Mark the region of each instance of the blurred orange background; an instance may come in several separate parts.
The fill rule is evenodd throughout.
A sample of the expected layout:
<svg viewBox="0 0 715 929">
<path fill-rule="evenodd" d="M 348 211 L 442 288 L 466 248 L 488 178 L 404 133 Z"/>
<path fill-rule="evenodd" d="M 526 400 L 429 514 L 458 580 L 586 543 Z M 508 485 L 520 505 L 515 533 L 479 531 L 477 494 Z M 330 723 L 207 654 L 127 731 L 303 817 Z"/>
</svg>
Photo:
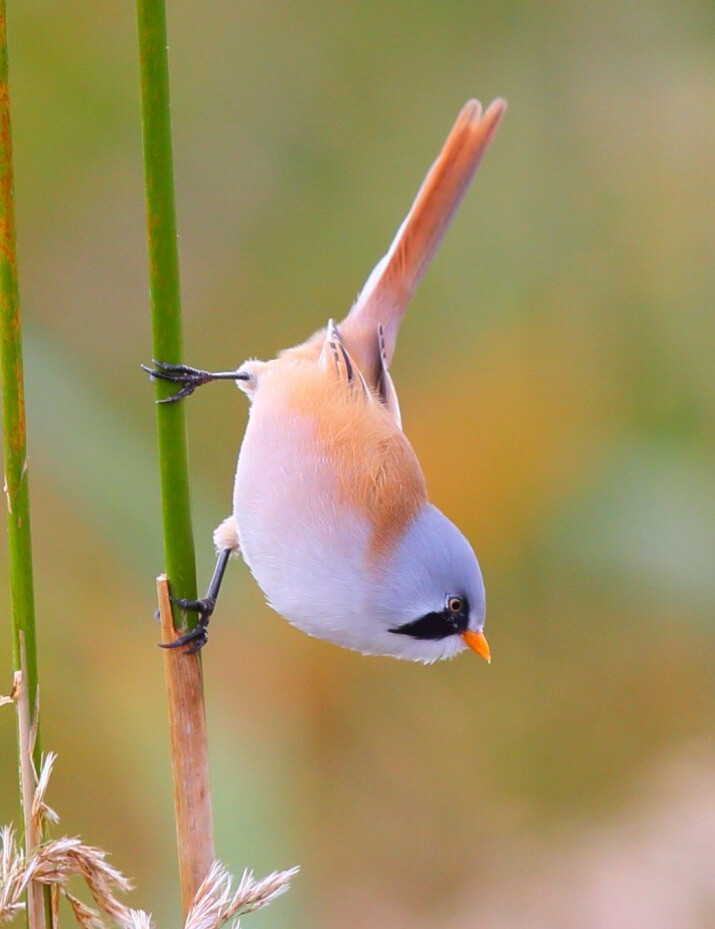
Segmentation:
<svg viewBox="0 0 715 929">
<path fill-rule="evenodd" d="M 395 231 L 464 99 L 506 96 L 510 109 L 404 324 L 393 368 L 407 433 L 423 463 L 432 499 L 469 535 L 486 575 L 491 668 L 471 654 L 431 668 L 360 656 L 305 637 L 267 609 L 245 566 L 232 564 L 204 654 L 218 854 L 233 871 L 303 865 L 289 896 L 246 921 L 246 926 L 508 929 L 519 926 L 696 929 L 715 924 L 715 756 L 713 687 L 715 618 L 715 246 L 713 7 L 705 2 L 422 3 L 190 3 L 168 3 L 176 178 L 187 362 L 221 370 L 253 355 L 266 358 L 344 312 Z M 60 753 L 48 799 L 66 831 L 111 850 L 113 862 L 137 881 L 131 904 L 151 910 L 160 927 L 179 917 L 161 653 L 155 647 L 154 578 L 162 569 L 153 390 L 138 368 L 150 355 L 135 25 L 132 3 L 10 3 L 9 38 L 44 747 Z M 229 385 L 214 385 L 187 404 L 200 587 L 211 573 L 211 530 L 229 511 L 234 462 L 246 415 L 245 399 Z M 0 823 L 17 819 L 14 718 L 0 710 Z M 10 622 L 0 652 L 9 690 Z"/>
</svg>

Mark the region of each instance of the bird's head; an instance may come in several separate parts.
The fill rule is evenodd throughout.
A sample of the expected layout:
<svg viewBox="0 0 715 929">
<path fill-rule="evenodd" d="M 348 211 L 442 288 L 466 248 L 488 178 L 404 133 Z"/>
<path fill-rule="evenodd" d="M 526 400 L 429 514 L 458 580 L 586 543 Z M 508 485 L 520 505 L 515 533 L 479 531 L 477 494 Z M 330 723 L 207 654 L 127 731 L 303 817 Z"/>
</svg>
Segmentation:
<svg viewBox="0 0 715 929">
<path fill-rule="evenodd" d="M 483 630 L 485 611 L 485 592 L 480 569 L 470 544 L 456 526 L 431 504 L 426 504 L 408 526 L 393 551 L 384 560 L 381 570 L 379 607 L 386 634 L 383 638 L 386 653 L 427 663 L 453 656 L 466 647 L 470 647 L 489 662 L 490 652 Z"/>
</svg>

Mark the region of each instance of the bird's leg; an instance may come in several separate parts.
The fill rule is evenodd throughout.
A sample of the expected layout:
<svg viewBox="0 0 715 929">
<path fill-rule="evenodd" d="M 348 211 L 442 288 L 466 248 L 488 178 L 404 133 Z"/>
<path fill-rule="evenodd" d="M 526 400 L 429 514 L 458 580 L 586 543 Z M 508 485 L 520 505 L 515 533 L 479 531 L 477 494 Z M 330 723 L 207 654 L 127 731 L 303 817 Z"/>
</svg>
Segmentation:
<svg viewBox="0 0 715 929">
<path fill-rule="evenodd" d="M 214 609 L 228 560 L 233 551 L 229 548 L 223 548 L 218 551 L 214 569 L 205 597 L 194 600 L 170 597 L 171 602 L 185 609 L 198 613 L 198 620 L 196 625 L 190 630 L 169 643 L 161 643 L 162 648 L 174 648 L 189 644 L 186 654 L 192 654 L 198 651 L 206 644 L 208 637 L 208 625 Z"/>
<path fill-rule="evenodd" d="M 160 403 L 174 402 L 193 393 L 196 388 L 213 380 L 250 380 L 250 376 L 247 372 L 239 370 L 226 372 L 210 372 L 180 364 L 171 364 L 152 359 L 153 369 L 143 364 L 140 366 L 153 380 L 158 378 L 179 385 L 179 389 L 175 393 L 156 401 Z"/>
</svg>

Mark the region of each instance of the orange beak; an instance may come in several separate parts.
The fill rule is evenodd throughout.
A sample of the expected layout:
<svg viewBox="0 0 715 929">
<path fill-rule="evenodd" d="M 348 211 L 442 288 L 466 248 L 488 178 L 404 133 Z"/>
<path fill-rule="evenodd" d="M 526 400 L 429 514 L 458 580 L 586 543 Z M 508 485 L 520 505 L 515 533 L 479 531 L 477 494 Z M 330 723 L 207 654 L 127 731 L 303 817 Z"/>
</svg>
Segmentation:
<svg viewBox="0 0 715 929">
<path fill-rule="evenodd" d="M 467 646 L 476 652 L 490 664 L 491 658 L 489 646 L 485 636 L 481 631 L 478 632 L 472 629 L 468 629 L 460 634 L 463 640 Z"/>
</svg>

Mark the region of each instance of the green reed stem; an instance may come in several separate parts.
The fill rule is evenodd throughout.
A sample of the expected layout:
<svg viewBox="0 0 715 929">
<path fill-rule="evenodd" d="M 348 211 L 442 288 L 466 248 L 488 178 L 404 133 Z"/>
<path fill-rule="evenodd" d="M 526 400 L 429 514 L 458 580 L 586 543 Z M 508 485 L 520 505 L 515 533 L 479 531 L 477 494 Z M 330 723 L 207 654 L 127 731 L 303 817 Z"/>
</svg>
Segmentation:
<svg viewBox="0 0 715 929">
<path fill-rule="evenodd" d="M 153 357 L 164 362 L 181 362 L 182 337 L 177 237 L 174 196 L 165 0 L 137 0 L 147 232 L 153 339 Z M 183 402 L 157 405 L 158 449 L 160 472 L 165 563 L 173 596 L 196 598 L 196 570 L 190 506 L 186 429 Z M 174 610 L 176 627 L 185 629 L 195 625 L 196 615 Z M 159 399 L 171 392 L 170 385 L 157 380 L 156 395 Z M 185 614 L 177 619 L 176 612 Z"/>
<path fill-rule="evenodd" d="M 5 1 L 0 0 L 0 379 L 2 401 L 5 495 L 7 506 L 8 550 L 11 608 L 13 668 L 21 669 L 22 641 L 24 640 L 25 677 L 32 723 L 36 712 L 38 681 L 27 455 L 26 442 L 24 387 L 16 250 L 12 146 L 8 76 L 8 61 Z M 35 741 L 33 760 L 38 771 L 40 761 L 40 736 Z"/>
<path fill-rule="evenodd" d="M 35 771 L 39 772 L 41 765 L 41 745 L 39 729 L 38 676 L 30 515 L 23 366 L 16 251 L 13 162 L 8 71 L 7 26 L 5 0 L 0 0 L 0 389 L 2 396 L 4 479 L 7 510 L 9 583 L 10 587 L 13 667 L 15 671 L 23 670 L 22 695 L 26 712 L 18 712 L 18 743 L 22 818 L 24 822 L 27 853 L 41 839 L 30 812 L 34 785 L 32 776 L 27 777 L 30 750 Z M 51 924 L 51 893 L 48 885 L 44 890 L 32 882 L 27 891 L 26 921 L 29 929 L 40 929 Z"/>
</svg>

